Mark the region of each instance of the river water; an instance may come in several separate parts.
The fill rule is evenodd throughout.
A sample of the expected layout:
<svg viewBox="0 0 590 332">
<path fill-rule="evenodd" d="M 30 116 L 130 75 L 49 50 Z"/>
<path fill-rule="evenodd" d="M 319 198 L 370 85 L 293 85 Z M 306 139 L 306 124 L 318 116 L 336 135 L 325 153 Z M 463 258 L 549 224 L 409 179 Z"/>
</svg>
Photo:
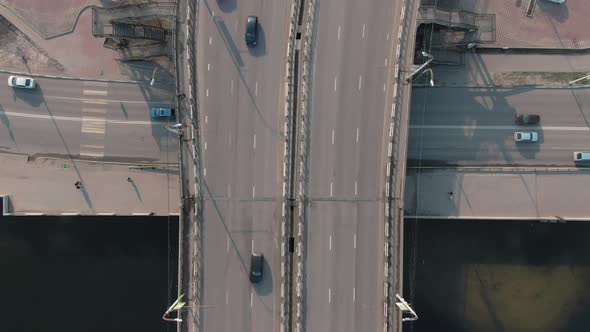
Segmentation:
<svg viewBox="0 0 590 332">
<path fill-rule="evenodd" d="M 556 224 L 516 221 L 483 221 L 405 220 L 404 261 L 404 296 L 419 315 L 419 320 L 413 323 L 404 323 L 404 331 L 497 332 L 569 331 L 574 332 L 590 331 L 590 223 L 574 222 Z"/>
<path fill-rule="evenodd" d="M 40 331 L 81 332 L 175 331 L 175 325 L 161 321 L 161 316 L 169 304 L 176 299 L 178 218 L 156 217 L 4 217 L 0 218 L 0 331 L 15 332 Z"/>
</svg>

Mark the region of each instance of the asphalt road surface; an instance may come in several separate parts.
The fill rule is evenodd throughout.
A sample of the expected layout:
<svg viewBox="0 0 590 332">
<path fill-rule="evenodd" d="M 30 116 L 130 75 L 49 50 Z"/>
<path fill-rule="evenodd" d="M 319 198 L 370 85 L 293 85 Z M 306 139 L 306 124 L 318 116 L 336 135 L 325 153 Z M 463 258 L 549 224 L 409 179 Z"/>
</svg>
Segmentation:
<svg viewBox="0 0 590 332">
<path fill-rule="evenodd" d="M 312 99 L 309 180 L 307 279 L 307 296 L 306 321 L 307 331 L 377 331 L 382 329 L 384 318 L 383 309 L 384 197 L 387 132 L 391 107 L 388 79 L 389 68 L 395 65 L 393 40 L 397 38 L 399 10 L 394 2 L 377 0 L 367 1 L 348 1 L 322 0 L 318 8 L 317 33 L 315 52 Z"/>
<path fill-rule="evenodd" d="M 412 96 L 408 157 L 410 165 L 443 165 L 448 164 L 471 165 L 514 165 L 573 166 L 573 151 L 590 151 L 590 89 L 542 89 L 522 88 L 508 89 L 486 88 L 415 88 Z M 514 117 L 516 113 L 535 113 L 541 115 L 541 123 L 536 126 L 515 126 Z M 513 137 L 514 131 L 537 131 L 540 140 L 536 143 L 515 143 Z"/>
<path fill-rule="evenodd" d="M 151 107 L 171 107 L 172 95 L 168 87 L 160 88 L 134 84 L 52 79 L 38 78 L 36 89 L 17 89 L 6 86 L 0 90 L 0 125 L 3 129 L 0 133 L 0 148 L 2 152 L 35 156 L 50 156 L 62 158 L 80 158 L 84 159 L 141 163 L 155 162 L 162 163 L 177 163 L 177 138 L 163 128 L 167 121 L 154 121 L 150 119 L 149 111 Z M 0 82 L 7 83 L 8 75 L 0 74 Z"/>
<path fill-rule="evenodd" d="M 221 1 L 202 1 L 199 9 L 197 46 L 200 109 L 202 126 L 205 194 L 204 223 L 204 295 L 201 304 L 213 306 L 202 310 L 204 331 L 279 331 L 279 283 L 280 269 L 278 253 L 277 224 L 281 215 L 282 138 L 283 118 L 281 82 L 284 76 L 288 11 L 285 1 L 260 2 L 250 1 L 225 0 Z M 252 252 L 265 254 L 264 281 L 253 286 L 249 280 L 249 265 Z M 259 41 L 256 47 L 248 49 L 244 39 L 246 17 L 255 14 L 259 17 Z"/>
</svg>

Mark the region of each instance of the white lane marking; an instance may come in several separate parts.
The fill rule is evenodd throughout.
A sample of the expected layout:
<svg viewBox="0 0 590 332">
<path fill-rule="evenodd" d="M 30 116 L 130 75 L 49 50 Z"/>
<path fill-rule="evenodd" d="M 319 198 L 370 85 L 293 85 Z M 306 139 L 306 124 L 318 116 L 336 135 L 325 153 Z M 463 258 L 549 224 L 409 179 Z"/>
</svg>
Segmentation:
<svg viewBox="0 0 590 332">
<path fill-rule="evenodd" d="M 332 251 L 332 237 L 330 234 L 329 239 L 329 250 Z"/>
<path fill-rule="evenodd" d="M 330 195 L 332 198 L 333 194 L 333 182 L 331 182 L 330 185 Z"/>
<path fill-rule="evenodd" d="M 205 115 L 205 122 L 207 125 L 208 121 L 208 117 L 209 116 Z"/>
<path fill-rule="evenodd" d="M 332 137 L 331 135 L 332 140 L 332 144 L 336 143 L 335 142 L 335 131 L 333 128 L 332 133 Z"/>
<path fill-rule="evenodd" d="M 207 171 L 206 167 L 205 169 L 204 167 L 204 175 L 206 178 Z"/>
<path fill-rule="evenodd" d="M 361 90 L 362 84 L 362 76 L 359 75 L 359 77 L 358 90 Z"/>
<path fill-rule="evenodd" d="M 20 117 L 38 119 L 51 119 L 55 120 L 64 121 L 83 122 L 83 118 L 76 117 L 54 116 L 45 115 L 37 114 L 27 114 L 23 113 L 13 112 L 0 111 L 0 114 L 7 115 L 15 117 Z M 166 123 L 163 122 L 147 121 L 136 121 L 114 120 L 107 120 L 101 119 L 106 123 L 120 124 L 143 125 L 161 126 Z"/>
<path fill-rule="evenodd" d="M 362 39 L 364 39 L 365 35 L 365 24 L 363 24 L 362 31 Z"/>
<path fill-rule="evenodd" d="M 387 66 L 388 60 L 386 57 L 384 61 L 385 66 Z"/>
<path fill-rule="evenodd" d="M 356 141 L 358 144 L 359 138 L 359 128 L 357 128 L 356 131 Z"/>
<path fill-rule="evenodd" d="M 250 303 L 250 307 L 254 306 L 253 305 L 253 293 L 251 290 Z"/>
<path fill-rule="evenodd" d="M 356 289 L 357 288 L 353 287 L 353 302 L 355 302 L 356 298 Z"/>
<path fill-rule="evenodd" d="M 329 288 L 328 291 L 328 298 L 330 304 L 331 302 L 331 288 Z"/>
<path fill-rule="evenodd" d="M 95 99 L 81 98 L 71 97 L 53 96 L 49 95 L 45 98 L 61 99 L 68 100 L 81 101 L 87 103 L 107 104 L 108 102 L 115 103 L 127 103 L 146 104 L 149 102 L 145 100 L 122 100 L 100 99 Z M 170 101 L 149 101 L 150 104 L 165 105 L 170 104 Z"/>
<path fill-rule="evenodd" d="M 227 290 L 226 293 L 226 305 L 229 304 L 229 294 Z"/>
<path fill-rule="evenodd" d="M 83 90 L 83 94 L 86 95 L 106 96 L 107 96 L 108 92 L 107 91 L 93 90 Z"/>
<path fill-rule="evenodd" d="M 105 147 L 102 145 L 93 145 L 85 144 L 81 144 L 80 146 L 85 148 L 96 149 L 101 149 Z"/>
<path fill-rule="evenodd" d="M 253 149 L 256 149 L 256 134 L 254 134 L 253 139 Z"/>
<path fill-rule="evenodd" d="M 232 144 L 232 135 L 230 131 L 229 133 L 229 144 L 230 148 Z"/>
<path fill-rule="evenodd" d="M 210 71 L 210 64 L 207 64 L 207 71 Z"/>
<path fill-rule="evenodd" d="M 353 246 L 355 250 L 356 248 L 356 244 L 357 234 L 355 233 L 353 237 Z"/>
<path fill-rule="evenodd" d="M 206 95 L 208 98 L 209 94 L 209 89 L 206 89 Z"/>
<path fill-rule="evenodd" d="M 212 38 L 210 35 L 209 41 L 209 45 L 212 45 Z"/>
<path fill-rule="evenodd" d="M 227 246 L 226 244 L 228 254 L 230 250 L 230 240 L 228 235 L 226 242 L 227 240 Z"/>
<path fill-rule="evenodd" d="M 231 196 L 231 186 L 229 183 L 227 186 L 228 196 L 229 199 Z"/>
<path fill-rule="evenodd" d="M 91 113 L 97 113 L 104 114 L 108 111 L 105 109 L 100 109 L 86 108 L 82 108 L 82 112 Z"/>
<path fill-rule="evenodd" d="M 106 87 L 108 86 L 108 82 L 101 82 L 89 81 L 85 81 L 83 84 L 86 86 L 93 86 Z"/>
<path fill-rule="evenodd" d="M 334 81 L 334 91 L 337 91 L 337 76 L 335 76 Z"/>
<path fill-rule="evenodd" d="M 255 252 L 254 249 L 254 241 L 252 238 L 251 243 L 251 252 L 254 253 Z"/>
<path fill-rule="evenodd" d="M 340 40 L 341 32 L 341 26 L 338 26 L 338 31 L 337 40 Z"/>
<path fill-rule="evenodd" d="M 258 82 L 256 82 L 255 85 L 255 96 L 259 95 L 258 94 Z"/>
<path fill-rule="evenodd" d="M 386 83 L 384 83 L 383 86 L 383 90 L 385 93 L 386 89 Z"/>
<path fill-rule="evenodd" d="M 204 149 L 206 152 L 207 148 L 207 143 L 205 140 L 204 145 Z"/>
<path fill-rule="evenodd" d="M 94 152 L 84 151 L 80 151 L 80 155 L 91 157 L 95 157 L 99 158 L 104 157 L 104 152 Z"/>
<path fill-rule="evenodd" d="M 230 85 L 230 95 L 233 95 L 234 85 L 234 81 L 232 78 Z"/>
<path fill-rule="evenodd" d="M 389 34 L 387 34 L 386 39 L 388 42 L 389 38 Z"/>
<path fill-rule="evenodd" d="M 358 189 L 357 191 L 358 187 L 358 184 L 356 180 L 355 181 L 355 187 L 354 192 L 355 190 L 355 196 L 359 195 L 358 194 Z"/>
<path fill-rule="evenodd" d="M 109 102 L 107 100 L 93 99 L 83 99 L 83 103 L 86 104 L 98 104 L 105 105 Z"/>
<path fill-rule="evenodd" d="M 476 129 L 491 130 L 516 130 L 523 129 L 523 127 L 517 126 L 476 126 L 470 125 L 466 126 L 456 125 L 409 125 L 410 129 L 467 129 L 472 130 Z M 537 129 L 547 131 L 545 130 L 554 131 L 590 131 L 590 127 L 576 127 L 554 126 L 544 126 L 540 127 L 533 127 L 527 128 L 528 131 Z"/>
<path fill-rule="evenodd" d="M 252 197 L 254 200 L 255 196 L 255 185 L 253 185 L 252 192 Z"/>
<path fill-rule="evenodd" d="M 212 17 L 215 17 L 215 13 L 216 12 L 212 11 Z"/>
<path fill-rule="evenodd" d="M 82 120 L 82 127 L 81 131 L 85 133 L 91 133 L 104 135 L 105 131 L 105 119 L 96 118 L 88 117 L 83 117 Z"/>
</svg>

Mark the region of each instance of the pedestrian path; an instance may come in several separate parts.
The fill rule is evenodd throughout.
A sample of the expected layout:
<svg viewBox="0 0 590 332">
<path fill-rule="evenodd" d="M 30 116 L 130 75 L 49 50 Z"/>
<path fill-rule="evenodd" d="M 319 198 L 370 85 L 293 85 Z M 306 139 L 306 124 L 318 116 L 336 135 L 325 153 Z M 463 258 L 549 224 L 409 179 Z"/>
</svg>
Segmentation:
<svg viewBox="0 0 590 332">
<path fill-rule="evenodd" d="M 178 168 L 142 167 L 135 165 L 109 164 L 69 160 L 44 158 L 28 161 L 26 156 L 8 155 L 3 153 L 0 157 L 0 195 L 9 195 L 11 204 L 10 213 L 18 215 L 31 215 L 42 214 L 51 215 L 74 214 L 91 215 L 112 214 L 121 215 L 148 214 L 165 215 L 178 213 L 179 201 Z"/>
</svg>

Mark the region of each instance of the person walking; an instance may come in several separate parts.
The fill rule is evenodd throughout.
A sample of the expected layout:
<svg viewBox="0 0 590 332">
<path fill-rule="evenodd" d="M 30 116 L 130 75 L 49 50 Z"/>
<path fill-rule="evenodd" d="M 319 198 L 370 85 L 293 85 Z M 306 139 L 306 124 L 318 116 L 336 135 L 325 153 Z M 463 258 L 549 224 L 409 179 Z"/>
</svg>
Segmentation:
<svg viewBox="0 0 590 332">
<path fill-rule="evenodd" d="M 449 191 L 448 194 L 449 196 L 449 200 L 452 200 L 453 198 L 454 193 L 451 191 Z"/>
<path fill-rule="evenodd" d="M 133 183 L 133 179 L 130 177 L 128 177 L 127 180 L 128 182 Z"/>
<path fill-rule="evenodd" d="M 80 181 L 76 181 L 75 184 L 74 183 L 76 189 L 81 189 L 82 187 L 82 185 Z"/>
</svg>

